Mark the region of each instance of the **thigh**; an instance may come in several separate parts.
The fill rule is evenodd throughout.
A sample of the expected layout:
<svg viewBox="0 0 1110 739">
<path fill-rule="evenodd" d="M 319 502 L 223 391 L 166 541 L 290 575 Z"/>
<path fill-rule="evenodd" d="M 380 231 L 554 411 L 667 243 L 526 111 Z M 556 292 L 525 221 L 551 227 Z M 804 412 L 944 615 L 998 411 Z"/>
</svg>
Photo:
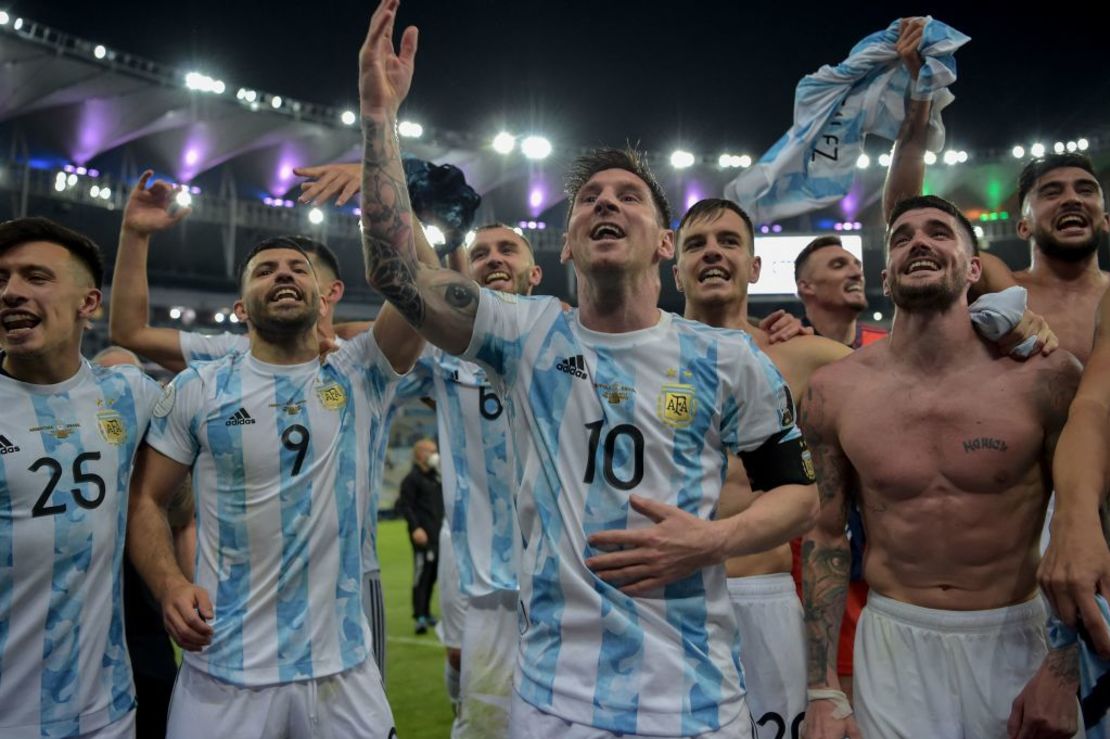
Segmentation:
<svg viewBox="0 0 1110 739">
<path fill-rule="evenodd" d="M 517 593 L 504 592 L 469 600 L 466 614 L 462 653 L 462 667 L 460 681 L 460 709 L 457 729 L 452 734 L 460 739 L 499 739 L 507 736 L 512 679 L 519 640 L 516 609 Z"/>
<path fill-rule="evenodd" d="M 381 677 L 373 660 L 368 658 L 360 665 L 344 672 L 315 681 L 315 712 L 319 729 L 315 735 L 321 739 L 346 739 L 353 736 L 362 739 L 392 739 L 397 736 L 393 715 L 386 699 Z"/>
<path fill-rule="evenodd" d="M 80 735 L 80 739 L 136 739 L 136 711 L 132 710 L 124 717 L 108 725 L 94 731 L 86 733 Z M 146 735 L 142 735 L 141 739 L 146 739 Z"/>
<path fill-rule="evenodd" d="M 280 739 L 287 736 L 290 700 L 295 686 L 283 685 L 249 688 L 224 683 L 184 663 L 180 669 L 171 700 L 167 730 L 167 739 Z"/>
<path fill-rule="evenodd" d="M 789 597 L 779 597 L 763 600 L 732 600 L 741 635 L 741 656 L 749 706 L 757 727 L 755 735 L 761 739 L 782 739 L 797 736 L 807 703 L 806 665 L 803 616 L 796 594 Z"/>
</svg>

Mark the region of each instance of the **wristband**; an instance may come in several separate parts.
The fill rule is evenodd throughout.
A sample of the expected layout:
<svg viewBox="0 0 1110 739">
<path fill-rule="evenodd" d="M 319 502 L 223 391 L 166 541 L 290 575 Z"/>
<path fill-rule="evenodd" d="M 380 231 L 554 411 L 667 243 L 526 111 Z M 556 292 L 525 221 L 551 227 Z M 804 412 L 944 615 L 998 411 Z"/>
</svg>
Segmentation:
<svg viewBox="0 0 1110 739">
<path fill-rule="evenodd" d="M 845 693 L 839 690 L 833 689 L 809 689 L 807 692 L 808 701 L 827 700 L 831 701 L 834 705 L 833 718 L 839 720 L 844 719 L 852 715 L 853 711 Z"/>
</svg>

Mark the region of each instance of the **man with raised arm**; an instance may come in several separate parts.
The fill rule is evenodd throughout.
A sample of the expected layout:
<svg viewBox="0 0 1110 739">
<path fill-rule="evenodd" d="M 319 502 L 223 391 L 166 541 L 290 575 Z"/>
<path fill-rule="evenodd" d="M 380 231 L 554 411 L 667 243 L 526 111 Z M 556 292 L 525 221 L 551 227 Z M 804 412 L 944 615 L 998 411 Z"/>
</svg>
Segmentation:
<svg viewBox="0 0 1110 739">
<path fill-rule="evenodd" d="M 510 401 L 522 482 L 516 497 L 524 549 L 521 570 L 521 643 L 510 722 L 512 737 L 645 736 L 750 737 L 736 627 L 727 599 L 722 563 L 727 557 L 773 547 L 809 526 L 814 506 L 804 447 L 781 376 L 758 354 L 745 334 L 706 327 L 658 311 L 659 265 L 674 252 L 666 202 L 658 185 L 634 155 L 607 149 L 579 160 L 569 182 L 571 206 L 563 255 L 577 270 L 580 308 L 566 312 L 555 298 L 528 298 L 485 290 L 455 273 L 423 267 L 414 258 L 411 216 L 395 131 L 396 112 L 411 83 L 417 41 L 414 27 L 405 31 L 398 56 L 391 41 L 398 2 L 385 0 L 374 14 L 360 57 L 360 102 L 364 139 L 362 203 L 364 247 L 369 280 L 434 344 L 483 365 L 501 395 Z M 728 451 L 740 452 L 755 487 L 768 491 L 743 514 L 713 521 Z"/>
<path fill-rule="evenodd" d="M 172 697 L 168 737 L 195 736 L 198 725 L 211 736 L 283 736 L 322 731 L 331 736 L 392 737 L 393 722 L 373 655 L 370 630 L 362 607 L 361 558 L 373 469 L 362 462 L 374 445 L 399 372 L 409 369 L 423 344 L 387 305 L 372 328 L 320 359 L 316 320 L 327 309 L 308 255 L 289 239 L 280 237 L 260 243 L 241 264 L 236 315 L 250 327 L 250 348 L 185 370 L 168 386 L 154 413 L 156 420 L 141 454 L 131 509 L 129 551 L 135 565 L 161 603 L 168 630 L 187 653 Z M 174 559 L 166 519 L 168 500 L 191 467 L 196 492 L 198 553 L 195 583 L 185 578 Z"/>
<path fill-rule="evenodd" d="M 673 271 L 678 289 L 686 299 L 684 317 L 718 327 L 747 331 L 782 373 L 793 396 L 803 397 L 812 371 L 851 353 L 850 347 L 818 336 L 801 336 L 782 343 L 771 344 L 767 333 L 747 323 L 748 285 L 758 281 L 762 262 L 754 253 L 753 229 L 749 216 L 732 201 L 713 199 L 697 202 L 683 217 L 677 230 L 678 256 Z M 797 735 L 806 707 L 806 663 L 803 613 L 793 577 L 791 545 L 785 543 L 767 551 L 731 558 L 726 563 L 729 593 L 740 631 L 744 672 L 756 736 L 768 739 Z M 721 496 L 718 517 L 734 516 L 751 506 L 760 493 L 753 492 L 743 466 L 730 463 Z"/>
<path fill-rule="evenodd" d="M 1005 737 L 1011 719 L 1015 735 L 1065 737 L 1075 732 L 1075 651 L 1046 651 L 1045 610 L 1037 594 L 1038 537 L 1050 488 L 1052 454 L 1079 376 L 1079 363 L 1066 351 L 1018 362 L 975 335 L 968 317 L 967 291 L 981 273 L 973 228 L 952 203 L 930 196 L 903 200 L 891 211 L 883 285 L 897 307 L 891 336 L 815 373 L 802 405 L 802 425 L 813 447 L 821 491 L 821 517 L 803 543 L 804 604 L 807 622 L 810 698 L 804 730 L 808 739 L 953 737 Z M 855 721 L 840 689 L 835 667 L 835 648 L 848 580 L 848 551 L 844 529 L 847 504 L 858 501 L 868 542 L 864 573 L 871 590 L 855 636 Z"/>
<path fill-rule="evenodd" d="M 133 462 L 160 392 L 157 384 L 133 367 L 102 368 L 91 364 L 81 356 L 80 346 L 86 323 L 100 307 L 103 264 L 98 247 L 87 237 L 43 218 L 21 218 L 0 224 L 0 398 L 4 412 L 0 418 L 0 736 L 10 739 L 69 736 L 121 739 L 135 737 L 135 693 L 124 631 L 122 575 L 129 484 Z"/>
</svg>

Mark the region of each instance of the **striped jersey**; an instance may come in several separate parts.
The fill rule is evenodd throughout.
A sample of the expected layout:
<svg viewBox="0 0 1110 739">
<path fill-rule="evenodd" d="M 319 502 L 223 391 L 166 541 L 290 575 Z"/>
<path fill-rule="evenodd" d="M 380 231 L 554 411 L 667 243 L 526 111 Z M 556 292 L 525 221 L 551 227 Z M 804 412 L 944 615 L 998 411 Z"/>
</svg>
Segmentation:
<svg viewBox="0 0 1110 739">
<path fill-rule="evenodd" d="M 423 381 L 411 388 L 416 397 L 427 396 L 435 399 L 445 509 L 463 594 L 469 597 L 483 596 L 501 590 L 518 590 L 517 571 L 520 549 L 520 536 L 513 503 L 513 493 L 517 482 L 509 426 L 509 409 L 487 380 L 484 370 L 478 365 L 447 354 L 430 344 L 411 374 Z"/>
<path fill-rule="evenodd" d="M 124 551 L 129 482 L 137 446 L 145 433 L 161 388 L 134 367 L 99 368 L 83 360 L 76 376 L 56 385 L 33 385 L 0 375 L 0 523 L 0 736 L 7 738 L 74 735 L 94 731 L 127 715 L 135 706 L 131 669 L 124 636 L 121 568 Z"/>
<path fill-rule="evenodd" d="M 362 569 L 364 573 L 380 572 L 380 562 L 377 555 L 376 540 L 379 503 L 384 471 L 384 462 L 389 439 L 389 430 L 397 409 L 396 403 L 391 403 L 386 412 L 383 423 L 379 424 L 380 438 L 373 440 L 371 452 L 368 459 L 360 458 L 360 463 L 371 464 L 372 475 L 362 553 Z M 181 331 L 179 335 L 181 354 L 188 365 L 220 358 L 234 352 L 245 353 L 249 351 L 249 339 L 248 335 L 226 332 L 215 335 Z M 398 387 L 398 402 L 400 398 L 400 388 L 413 386 L 407 375 Z M 335 337 L 336 346 L 342 346 L 346 341 L 340 337 Z"/>
<path fill-rule="evenodd" d="M 366 332 L 326 358 L 295 365 L 268 365 L 248 353 L 235 353 L 188 369 L 173 380 L 155 411 L 148 442 L 166 456 L 192 467 L 197 511 L 197 583 L 209 593 L 215 612 L 212 643 L 201 652 L 185 654 L 192 666 L 228 683 L 253 686 L 319 678 L 358 666 L 371 652 L 368 627 L 361 605 L 361 549 L 371 472 L 366 460 L 398 378 L 370 332 Z"/>
<path fill-rule="evenodd" d="M 502 396 L 509 398 L 521 480 L 516 502 L 524 547 L 521 570 L 521 642 L 514 686 L 523 699 L 550 714 L 617 733 L 687 736 L 718 729 L 740 716 L 744 688 L 738 629 L 729 603 L 723 566 L 710 567 L 645 597 L 629 597 L 594 575 L 584 561 L 599 552 L 587 543 L 587 536 L 603 530 L 649 527 L 653 522 L 631 510 L 628 496 L 635 494 L 678 507 L 707 521 L 714 516 L 729 454 L 754 450 L 776 435 L 797 442 L 793 405 L 781 375 L 746 333 L 713 328 L 663 312 L 657 326 L 613 335 L 588 330 L 554 298 L 529 298 L 482 290 L 472 341 L 463 356 L 485 366 Z"/>
</svg>

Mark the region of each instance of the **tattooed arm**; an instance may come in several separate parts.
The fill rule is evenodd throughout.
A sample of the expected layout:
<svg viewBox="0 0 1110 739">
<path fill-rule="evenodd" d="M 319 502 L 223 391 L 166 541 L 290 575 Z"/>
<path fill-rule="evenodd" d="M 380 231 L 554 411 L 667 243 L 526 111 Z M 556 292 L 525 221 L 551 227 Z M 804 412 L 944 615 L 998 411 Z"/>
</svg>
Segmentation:
<svg viewBox="0 0 1110 739">
<path fill-rule="evenodd" d="M 819 371 L 812 377 L 801 407 L 800 424 L 812 454 L 818 480 L 820 511 L 816 526 L 802 539 L 803 605 L 807 638 L 807 679 L 810 690 L 841 690 L 836 667 L 838 640 L 849 586 L 850 550 L 846 532 L 847 506 L 857 477 L 839 442 L 834 398 L 838 395 L 828 387 L 828 374 Z M 835 702 L 825 699 L 809 701 L 805 730 L 806 739 L 839 739 L 859 736 L 851 716 L 837 718 Z"/>
<path fill-rule="evenodd" d="M 368 281 L 427 339 L 450 353 L 461 353 L 469 345 L 478 305 L 479 291 L 475 283 L 455 272 L 426 266 L 418 261 L 414 241 L 415 220 L 411 211 L 395 128 L 398 109 L 410 87 L 417 44 L 417 31 L 413 26 L 404 31 L 399 55 L 393 48 L 392 35 L 399 0 L 382 0 L 371 20 L 368 34 L 359 55 L 360 106 L 364 143 L 361 202 L 364 256 Z"/>
</svg>

